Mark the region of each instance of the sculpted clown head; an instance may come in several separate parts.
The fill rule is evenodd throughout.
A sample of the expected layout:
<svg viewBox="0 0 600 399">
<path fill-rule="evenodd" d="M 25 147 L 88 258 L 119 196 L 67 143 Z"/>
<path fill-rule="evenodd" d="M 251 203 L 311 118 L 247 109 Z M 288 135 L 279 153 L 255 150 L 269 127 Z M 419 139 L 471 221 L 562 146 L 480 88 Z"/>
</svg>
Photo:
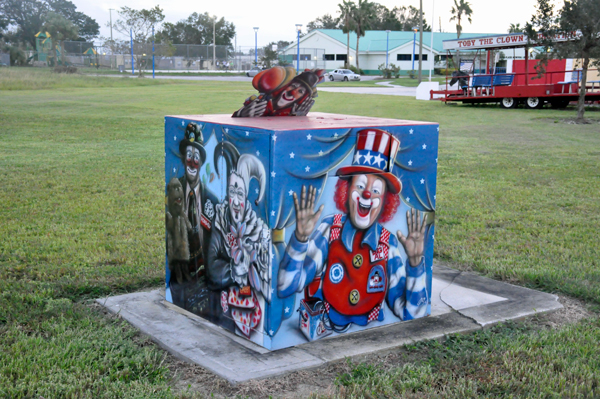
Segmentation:
<svg viewBox="0 0 600 399">
<path fill-rule="evenodd" d="M 348 211 L 348 216 L 352 224 L 358 229 L 367 229 L 377 220 L 383 208 L 386 189 L 386 183 L 384 179 L 374 174 L 360 174 L 352 177 L 349 183 Z"/>
<path fill-rule="evenodd" d="M 309 92 L 309 88 L 303 83 L 299 81 L 292 81 L 274 100 L 273 104 L 275 109 L 281 109 L 292 106 L 294 103 L 299 102 L 306 97 Z"/>
<path fill-rule="evenodd" d="M 240 223 L 243 219 L 247 196 L 246 185 L 242 177 L 235 172 L 232 172 L 229 177 L 228 191 L 229 207 L 231 220 L 236 223 Z"/>
</svg>

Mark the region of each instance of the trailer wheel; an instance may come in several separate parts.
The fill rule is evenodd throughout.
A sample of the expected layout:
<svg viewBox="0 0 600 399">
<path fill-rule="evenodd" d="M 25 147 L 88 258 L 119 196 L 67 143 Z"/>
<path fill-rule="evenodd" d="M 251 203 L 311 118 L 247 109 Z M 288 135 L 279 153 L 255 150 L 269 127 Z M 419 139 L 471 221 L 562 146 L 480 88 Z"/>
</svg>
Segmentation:
<svg viewBox="0 0 600 399">
<path fill-rule="evenodd" d="M 515 108 L 517 105 L 517 101 L 513 98 L 503 98 L 500 103 L 502 107 L 506 109 Z"/>
<path fill-rule="evenodd" d="M 537 109 L 542 108 L 544 103 L 543 100 L 537 97 L 528 97 L 526 101 L 526 107 L 530 109 Z"/>
</svg>

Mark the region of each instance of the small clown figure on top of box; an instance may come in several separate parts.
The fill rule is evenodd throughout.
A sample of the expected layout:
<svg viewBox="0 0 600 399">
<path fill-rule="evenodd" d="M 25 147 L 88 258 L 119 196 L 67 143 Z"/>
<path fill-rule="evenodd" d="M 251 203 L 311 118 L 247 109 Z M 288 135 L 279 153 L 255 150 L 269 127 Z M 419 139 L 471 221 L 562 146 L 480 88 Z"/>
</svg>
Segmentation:
<svg viewBox="0 0 600 399">
<path fill-rule="evenodd" d="M 408 232 L 406 236 L 399 231 L 391 233 L 381 225 L 392 219 L 400 204 L 401 181 L 391 172 L 400 143 L 392 134 L 379 129 L 364 129 L 357 133 L 357 143 L 352 164 L 338 169 L 336 174 L 339 178 L 333 200 L 341 213 L 328 216 L 318 225 L 318 221 L 324 206 L 315 211 L 316 188 L 303 186 L 300 199 L 295 194 L 296 230 L 290 239 L 280 266 L 278 277 L 278 296 L 284 298 L 304 290 L 306 303 L 320 302 L 326 327 L 337 332 L 344 332 L 353 324 L 364 326 L 376 320 L 382 321 L 384 317 L 383 307 L 385 302 L 399 320 L 408 320 L 426 315 L 428 300 L 424 251 L 425 221 L 418 210 L 407 212 Z M 400 243 L 404 248 L 409 262 L 403 262 L 399 248 Z"/>
</svg>

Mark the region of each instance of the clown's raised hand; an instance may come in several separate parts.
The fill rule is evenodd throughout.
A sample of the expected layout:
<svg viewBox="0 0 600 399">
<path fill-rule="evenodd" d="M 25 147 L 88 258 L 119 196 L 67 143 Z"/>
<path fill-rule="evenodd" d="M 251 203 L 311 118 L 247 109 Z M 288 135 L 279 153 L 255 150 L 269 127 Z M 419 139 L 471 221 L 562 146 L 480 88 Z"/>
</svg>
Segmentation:
<svg viewBox="0 0 600 399">
<path fill-rule="evenodd" d="M 315 102 L 315 100 L 309 97 L 308 97 L 300 104 L 294 104 L 294 108 L 293 109 L 292 114 L 298 116 L 306 116 L 309 111 Z"/>
<path fill-rule="evenodd" d="M 266 110 L 269 101 L 263 99 L 262 97 L 258 97 L 234 113 L 234 117 L 258 117 L 263 116 Z"/>
<path fill-rule="evenodd" d="M 316 212 L 313 210 L 316 198 L 316 188 L 309 186 L 308 190 L 308 194 L 305 186 L 303 184 L 302 189 L 300 202 L 295 192 L 293 195 L 296 214 L 296 227 L 295 234 L 298 241 L 302 242 L 306 242 L 314 230 L 321 214 L 324 208 L 322 204 Z"/>
<path fill-rule="evenodd" d="M 410 265 L 414 267 L 419 266 L 423 257 L 424 249 L 424 241 L 426 225 L 425 219 L 418 210 L 414 212 L 412 208 L 409 212 L 407 210 L 407 219 L 408 233 L 406 237 L 398 229 L 397 234 L 398 239 L 403 246 L 408 257 Z"/>
</svg>

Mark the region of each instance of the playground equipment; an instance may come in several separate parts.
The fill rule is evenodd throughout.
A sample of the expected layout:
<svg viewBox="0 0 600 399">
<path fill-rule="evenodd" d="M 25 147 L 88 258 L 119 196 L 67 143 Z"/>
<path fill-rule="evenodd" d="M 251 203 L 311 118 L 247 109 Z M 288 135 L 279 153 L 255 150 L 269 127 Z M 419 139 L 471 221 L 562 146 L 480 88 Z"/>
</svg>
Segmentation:
<svg viewBox="0 0 600 399">
<path fill-rule="evenodd" d="M 564 108 L 572 101 L 577 101 L 579 94 L 579 87 L 583 72 L 567 65 L 572 63 L 567 60 L 553 60 L 549 62 L 545 73 L 539 76 L 534 67 L 538 60 L 529 61 L 529 50 L 531 45 L 524 33 L 515 34 L 497 35 L 444 41 L 444 49 L 448 52 L 447 59 L 452 59 L 451 51 L 462 51 L 467 61 L 461 62 L 459 70 L 452 76 L 447 76 L 445 90 L 430 91 L 430 99 L 436 98 L 444 102 L 483 103 L 498 103 L 505 108 L 513 108 L 523 102 L 528 109 L 541 108 L 546 103 L 550 103 L 553 107 Z M 503 49 L 525 48 L 525 61 L 514 61 L 512 71 L 500 71 L 494 66 L 493 51 Z M 600 101 L 600 88 L 595 87 L 600 84 L 600 80 L 588 80 L 586 87 L 585 100 L 593 102 Z M 475 61 L 481 58 L 482 51 L 485 51 L 485 65 L 476 69 Z M 565 37 L 556 37 L 556 41 L 570 40 Z M 588 70 L 588 74 L 592 74 L 598 70 Z M 456 88 L 451 88 L 455 83 L 459 83 Z"/>
</svg>

